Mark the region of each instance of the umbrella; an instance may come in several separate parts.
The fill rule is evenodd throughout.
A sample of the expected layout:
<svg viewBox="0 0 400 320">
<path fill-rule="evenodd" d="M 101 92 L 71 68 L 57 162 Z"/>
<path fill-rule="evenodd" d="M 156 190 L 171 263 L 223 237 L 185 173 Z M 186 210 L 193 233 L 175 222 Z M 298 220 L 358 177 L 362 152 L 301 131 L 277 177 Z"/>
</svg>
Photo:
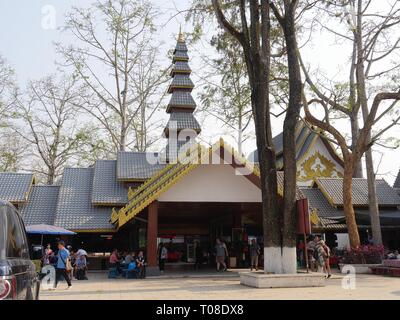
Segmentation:
<svg viewBox="0 0 400 320">
<path fill-rule="evenodd" d="M 43 245 L 43 235 L 72 235 L 76 234 L 75 232 L 59 227 L 50 225 L 40 224 L 38 225 L 31 225 L 26 227 L 26 233 L 31 234 L 40 234 L 42 235 L 41 240 L 41 245 Z"/>
</svg>

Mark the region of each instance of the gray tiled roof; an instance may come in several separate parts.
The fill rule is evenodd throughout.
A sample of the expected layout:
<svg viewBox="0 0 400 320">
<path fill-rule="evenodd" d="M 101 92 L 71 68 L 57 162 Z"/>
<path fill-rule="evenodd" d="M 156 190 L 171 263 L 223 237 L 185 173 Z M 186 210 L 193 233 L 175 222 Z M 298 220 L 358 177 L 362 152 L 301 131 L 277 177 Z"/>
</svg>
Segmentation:
<svg viewBox="0 0 400 320">
<path fill-rule="evenodd" d="M 180 154 L 184 152 L 189 150 L 189 148 L 195 144 L 195 140 L 194 142 L 193 140 L 188 142 L 175 139 L 168 139 L 168 141 L 167 145 L 165 149 L 165 156 L 168 161 L 175 161 Z"/>
<path fill-rule="evenodd" d="M 319 217 L 324 218 L 335 219 L 344 218 L 344 214 L 343 210 L 339 210 L 332 206 L 327 200 L 321 191 L 317 188 L 301 188 L 301 190 L 308 200 L 310 210 L 316 209 Z"/>
<path fill-rule="evenodd" d="M 189 108 L 194 110 L 196 106 L 196 104 L 190 92 L 186 91 L 174 91 L 172 94 L 171 99 L 168 105 L 168 108 L 175 107 L 180 107 Z M 167 112 L 169 111 L 167 108 Z"/>
<path fill-rule="evenodd" d="M 189 57 L 186 51 L 176 51 L 174 55 L 173 60 L 174 62 L 178 60 L 187 60 L 185 61 L 189 60 Z"/>
<path fill-rule="evenodd" d="M 100 207 L 96 207 L 91 204 L 92 188 L 94 172 L 94 168 L 65 168 L 59 192 L 58 201 L 54 225 L 68 229 L 81 231 L 90 230 L 113 230 L 114 228 L 109 222 L 109 218 L 111 214 L 111 208 Z"/>
<path fill-rule="evenodd" d="M 400 189 L 400 169 L 399 171 L 395 181 L 393 185 L 393 188 Z"/>
<path fill-rule="evenodd" d="M 194 88 L 194 85 L 188 74 L 176 74 L 173 79 L 173 80 L 170 85 L 168 91 L 170 93 L 172 93 L 172 90 L 175 88 L 183 87 Z"/>
<path fill-rule="evenodd" d="M 165 166 L 165 164 L 157 163 L 153 164 L 147 160 L 147 153 L 141 152 L 118 152 L 117 159 L 117 180 L 124 181 L 141 180 L 145 180 L 149 178 L 154 174 Z M 155 153 L 149 153 L 150 156 L 155 156 L 152 158 L 157 158 L 159 154 Z"/>
<path fill-rule="evenodd" d="M 310 210 L 316 210 L 321 222 L 321 227 L 328 229 L 346 229 L 346 222 L 344 213 L 342 209 L 338 209 L 332 206 L 327 200 L 319 188 L 301 188 L 302 192 L 307 196 Z M 380 209 L 380 220 L 382 226 L 391 226 L 400 225 L 400 210 L 396 209 Z M 359 226 L 370 226 L 370 214 L 368 209 L 355 208 L 356 219 Z"/>
<path fill-rule="evenodd" d="M 176 61 L 172 69 L 172 73 L 176 72 L 176 71 L 180 72 L 179 71 L 183 72 L 182 71 L 186 73 L 190 73 L 191 71 L 191 69 L 187 61 Z"/>
<path fill-rule="evenodd" d="M 48 185 L 37 185 L 33 186 L 28 199 L 28 202 L 22 206 L 21 210 L 21 214 L 24 221 L 25 225 L 33 225 L 42 224 L 53 225 L 55 217 L 57 205 L 59 190 L 60 186 Z"/>
<path fill-rule="evenodd" d="M 188 112 L 172 112 L 170 116 L 170 118 L 166 126 L 165 131 L 165 132 L 168 137 L 168 130 L 173 129 L 177 131 L 184 129 L 191 129 L 197 132 L 198 134 L 201 130 L 201 128 L 198 122 L 195 118 L 193 114 Z"/>
<path fill-rule="evenodd" d="M 124 187 L 122 182 L 117 181 L 117 160 L 97 160 L 95 164 L 94 171 L 93 185 L 92 200 L 92 204 L 106 204 L 122 205 L 126 204 L 128 199 L 127 197 L 128 189 Z"/>
<path fill-rule="evenodd" d="M 315 136 L 315 133 L 311 132 L 308 127 L 302 125 L 302 127 L 297 131 L 296 140 L 296 145 L 302 144 L 298 151 L 297 150 L 296 159 L 300 158 L 307 149 L 309 145 Z M 273 138 L 273 142 L 277 156 L 277 161 L 280 161 L 280 158 L 282 158 L 283 146 L 283 131 Z M 253 162 L 258 162 L 258 154 L 256 149 L 249 155 L 248 159 Z"/>
<path fill-rule="evenodd" d="M 26 202 L 28 197 L 29 191 L 31 187 L 33 179 L 33 174 L 17 173 L 8 173 L 4 172 L 0 174 L 0 199 L 6 201 L 13 203 L 21 203 Z"/>
<path fill-rule="evenodd" d="M 188 51 L 188 49 L 185 42 L 178 41 L 175 49 L 175 54 L 176 52 L 177 51 Z"/>
<path fill-rule="evenodd" d="M 316 180 L 317 183 L 325 192 L 331 199 L 333 204 L 339 206 L 343 205 L 343 197 L 342 186 L 343 180 L 340 178 L 321 178 Z M 400 197 L 394 189 L 388 185 L 387 181 L 380 179 L 376 181 L 376 189 L 378 200 L 379 206 L 396 206 L 400 205 Z M 368 186 L 367 179 L 357 178 L 353 178 L 353 186 L 352 191 L 353 201 L 353 205 L 358 206 L 368 206 Z"/>
</svg>

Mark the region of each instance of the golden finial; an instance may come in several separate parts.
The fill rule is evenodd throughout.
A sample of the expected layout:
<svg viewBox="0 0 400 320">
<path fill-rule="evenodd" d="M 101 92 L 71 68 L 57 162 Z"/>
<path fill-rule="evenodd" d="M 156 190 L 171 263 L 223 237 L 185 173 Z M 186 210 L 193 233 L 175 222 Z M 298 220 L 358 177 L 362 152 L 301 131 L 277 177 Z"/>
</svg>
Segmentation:
<svg viewBox="0 0 400 320">
<path fill-rule="evenodd" d="M 179 30 L 178 42 L 183 42 L 185 41 L 184 36 L 182 32 L 182 29 L 181 24 Z"/>
</svg>

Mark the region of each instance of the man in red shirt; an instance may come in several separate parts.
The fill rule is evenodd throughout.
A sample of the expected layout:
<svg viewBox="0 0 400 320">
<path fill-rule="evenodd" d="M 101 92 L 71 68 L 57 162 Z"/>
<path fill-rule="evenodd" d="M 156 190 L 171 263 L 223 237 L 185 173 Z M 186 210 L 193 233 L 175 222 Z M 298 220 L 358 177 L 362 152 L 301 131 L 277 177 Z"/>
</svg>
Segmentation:
<svg viewBox="0 0 400 320">
<path fill-rule="evenodd" d="M 122 271 L 120 267 L 120 261 L 117 249 L 114 249 L 109 259 L 109 263 L 111 268 L 115 267 L 120 274 Z"/>
</svg>

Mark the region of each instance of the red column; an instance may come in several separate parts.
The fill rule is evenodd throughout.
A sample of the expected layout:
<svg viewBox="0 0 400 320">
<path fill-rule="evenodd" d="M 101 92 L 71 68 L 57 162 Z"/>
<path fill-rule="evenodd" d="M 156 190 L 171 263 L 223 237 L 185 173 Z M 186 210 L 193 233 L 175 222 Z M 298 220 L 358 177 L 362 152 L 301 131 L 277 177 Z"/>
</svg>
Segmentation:
<svg viewBox="0 0 400 320">
<path fill-rule="evenodd" d="M 147 261 L 149 267 L 157 267 L 157 248 L 158 226 L 158 201 L 153 201 L 148 207 L 148 213 L 147 236 Z"/>
</svg>

